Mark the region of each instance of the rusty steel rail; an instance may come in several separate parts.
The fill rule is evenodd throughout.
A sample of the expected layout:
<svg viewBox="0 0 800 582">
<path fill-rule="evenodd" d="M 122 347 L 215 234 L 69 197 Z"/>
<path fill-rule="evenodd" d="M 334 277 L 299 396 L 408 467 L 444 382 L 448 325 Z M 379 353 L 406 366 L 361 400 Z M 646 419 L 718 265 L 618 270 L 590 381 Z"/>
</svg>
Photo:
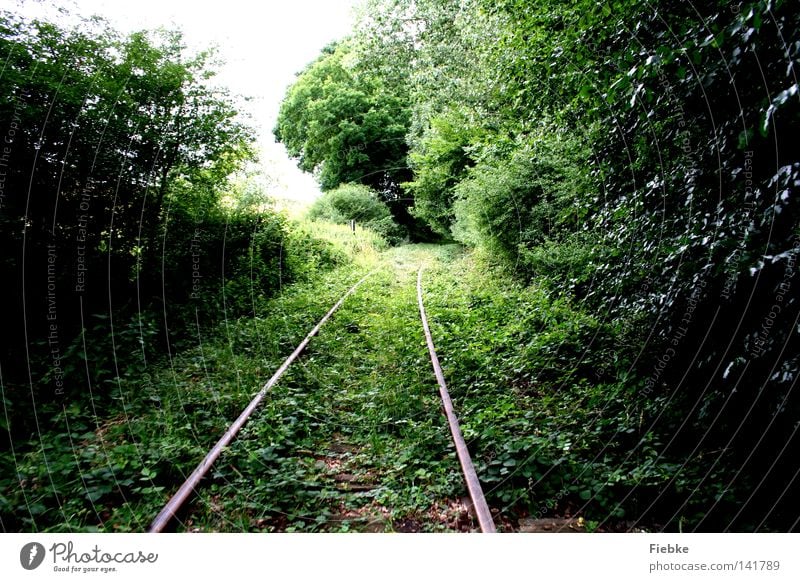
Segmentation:
<svg viewBox="0 0 800 582">
<path fill-rule="evenodd" d="M 238 432 L 244 425 L 270 389 L 275 385 L 294 360 L 301 354 L 311 340 L 319 331 L 322 326 L 355 290 L 375 271 L 371 271 L 351 287 L 314 327 L 292 353 L 283 363 L 257 394 L 195 469 L 179 489 L 172 497 L 153 521 L 148 531 L 152 533 L 158 533 L 162 531 L 175 515 L 179 508 L 194 491 L 196 487 L 226 447 L 234 438 Z"/>
<path fill-rule="evenodd" d="M 423 301 L 421 284 L 423 267 L 419 268 L 417 283 L 417 292 L 420 315 L 433 368 L 439 387 L 440 395 L 456 449 L 457 454 L 471 499 L 477 516 L 480 527 L 483 533 L 495 533 L 496 529 L 466 444 L 462 435 L 449 393 L 447 389 L 443 373 L 436 353 L 425 310 Z"/>
</svg>

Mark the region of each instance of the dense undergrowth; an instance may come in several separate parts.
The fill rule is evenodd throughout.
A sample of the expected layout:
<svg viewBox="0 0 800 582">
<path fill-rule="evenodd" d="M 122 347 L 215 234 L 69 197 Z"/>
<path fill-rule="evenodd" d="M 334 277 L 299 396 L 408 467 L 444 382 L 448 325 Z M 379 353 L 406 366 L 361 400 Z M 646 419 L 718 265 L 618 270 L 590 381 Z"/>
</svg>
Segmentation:
<svg viewBox="0 0 800 582">
<path fill-rule="evenodd" d="M 0 520 L 5 531 L 143 530 L 158 510 L 164 494 L 202 458 L 210 444 L 209 438 L 220 435 L 272 372 L 342 292 L 338 280 L 327 280 L 320 275 L 335 267 L 342 281 L 364 269 L 363 263 L 373 261 L 383 240 L 365 230 L 355 235 L 344 227 L 303 224 L 292 226 L 292 245 L 306 249 L 287 255 L 314 276 L 285 287 L 273 300 L 268 288 L 259 288 L 257 278 L 238 292 L 248 308 L 231 312 L 215 325 L 202 324 L 195 314 L 188 321 L 195 324 L 195 332 L 160 355 L 144 337 L 139 338 L 139 349 L 130 354 L 117 344 L 120 360 L 132 363 L 97 388 L 60 404 L 44 403 L 39 406 L 36 425 L 27 436 L 18 432 L 9 450 L 0 456 Z M 117 353 L 110 348 L 101 355 L 112 360 Z M 103 365 L 89 355 L 84 365 Z M 100 350 L 100 345 L 92 342 L 89 349 Z M 15 419 L 4 418 L 14 428 Z"/>
<path fill-rule="evenodd" d="M 675 478 L 681 459 L 660 454 L 659 447 L 670 437 L 653 430 L 653 422 L 666 412 L 667 399 L 662 395 L 642 398 L 642 382 L 630 376 L 629 369 L 636 352 L 619 323 L 602 321 L 544 286 L 519 284 L 500 268 L 488 266 L 486 259 L 465 255 L 459 260 L 426 273 L 432 329 L 460 416 L 490 502 L 512 516 L 582 516 L 591 527 L 607 531 L 662 528 L 669 522 L 679 494 L 698 479 L 698 473 L 688 472 Z M 691 502 L 676 518 L 687 521 L 695 509 Z"/>
<path fill-rule="evenodd" d="M 437 531 L 457 528 L 458 514 L 447 515 L 466 493 L 438 398 L 417 312 L 415 283 L 417 270 L 422 264 L 424 295 L 434 337 L 463 428 L 500 529 L 512 529 L 519 517 L 565 515 L 584 517 L 589 528 L 657 527 L 674 493 L 690 481 L 670 482 L 677 461 L 658 455 L 659 438 L 648 426 L 664 404 L 663 398 L 634 399 L 638 386 L 625 376 L 632 351 L 620 345 L 620 329 L 597 320 L 542 287 L 517 284 L 508 275 L 457 246 L 406 246 L 380 252 L 380 239 L 365 231 L 355 236 L 345 227 L 310 222 L 304 228 L 332 242 L 348 260 L 326 275 L 285 288 L 275 299 L 257 298 L 254 315 L 228 320 L 196 338 L 196 345 L 148 367 L 143 375 L 118 378 L 115 405 L 90 412 L 93 402 L 76 403 L 45 419 L 51 428 L 16 449 L 2 487 L 3 521 L 5 528 L 46 531 L 141 531 L 277 366 L 334 301 L 365 272 L 375 270 L 314 339 L 217 464 L 174 526 L 180 531 Z M 652 512 L 643 511 L 660 498 Z"/>
</svg>

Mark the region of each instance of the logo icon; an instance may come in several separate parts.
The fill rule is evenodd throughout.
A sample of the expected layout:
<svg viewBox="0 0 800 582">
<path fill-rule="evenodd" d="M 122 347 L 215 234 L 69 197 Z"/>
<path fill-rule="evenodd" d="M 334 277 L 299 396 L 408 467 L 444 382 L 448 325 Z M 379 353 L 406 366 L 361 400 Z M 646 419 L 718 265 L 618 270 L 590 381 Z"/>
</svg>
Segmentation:
<svg viewBox="0 0 800 582">
<path fill-rule="evenodd" d="M 23 546 L 20 552 L 20 562 L 23 568 L 27 570 L 33 570 L 40 566 L 45 557 L 45 549 L 42 544 L 35 542 L 30 542 Z"/>
</svg>

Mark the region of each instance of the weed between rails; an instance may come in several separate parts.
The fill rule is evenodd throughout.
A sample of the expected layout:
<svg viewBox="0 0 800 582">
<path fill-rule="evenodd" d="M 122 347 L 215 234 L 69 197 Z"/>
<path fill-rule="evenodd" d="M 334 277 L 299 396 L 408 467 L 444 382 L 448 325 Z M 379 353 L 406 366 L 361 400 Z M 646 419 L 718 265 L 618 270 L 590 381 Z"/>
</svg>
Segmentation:
<svg viewBox="0 0 800 582">
<path fill-rule="evenodd" d="M 413 530 L 434 531 L 456 527 L 459 512 L 436 511 L 451 504 L 464 489 L 448 432 L 442 417 L 416 307 L 415 277 L 418 263 L 436 257 L 430 249 L 403 248 L 389 252 L 378 271 L 341 307 L 275 389 L 268 401 L 242 432 L 227 458 L 236 470 L 220 470 L 205 494 L 201 493 L 185 522 L 188 529 L 226 531 L 235 528 L 269 531 L 391 531 L 412 526 Z"/>
</svg>

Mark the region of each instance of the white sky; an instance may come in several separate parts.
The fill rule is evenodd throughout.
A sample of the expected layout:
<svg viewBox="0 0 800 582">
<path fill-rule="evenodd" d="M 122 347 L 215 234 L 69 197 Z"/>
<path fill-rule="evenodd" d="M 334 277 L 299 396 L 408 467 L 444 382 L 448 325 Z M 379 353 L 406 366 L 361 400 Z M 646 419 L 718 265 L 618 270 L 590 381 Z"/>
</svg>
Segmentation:
<svg viewBox="0 0 800 582">
<path fill-rule="evenodd" d="M 217 44 L 219 56 L 225 61 L 216 80 L 234 93 L 253 97 L 250 110 L 259 133 L 264 173 L 281 182 L 284 196 L 302 200 L 313 198 L 319 192 L 313 179 L 299 171 L 294 163 L 288 159 L 282 147 L 274 143 L 272 132 L 281 99 L 296 73 L 317 56 L 325 45 L 344 36 L 350 31 L 354 17 L 353 9 L 360 0 L 266 0 L 262 1 L 232 0 L 49 0 L 16 0 L 21 13 L 36 16 L 49 13 L 53 5 L 63 6 L 71 12 L 86 16 L 97 14 L 106 18 L 114 27 L 123 32 L 162 27 L 182 29 L 189 48 L 199 49 Z"/>
</svg>

